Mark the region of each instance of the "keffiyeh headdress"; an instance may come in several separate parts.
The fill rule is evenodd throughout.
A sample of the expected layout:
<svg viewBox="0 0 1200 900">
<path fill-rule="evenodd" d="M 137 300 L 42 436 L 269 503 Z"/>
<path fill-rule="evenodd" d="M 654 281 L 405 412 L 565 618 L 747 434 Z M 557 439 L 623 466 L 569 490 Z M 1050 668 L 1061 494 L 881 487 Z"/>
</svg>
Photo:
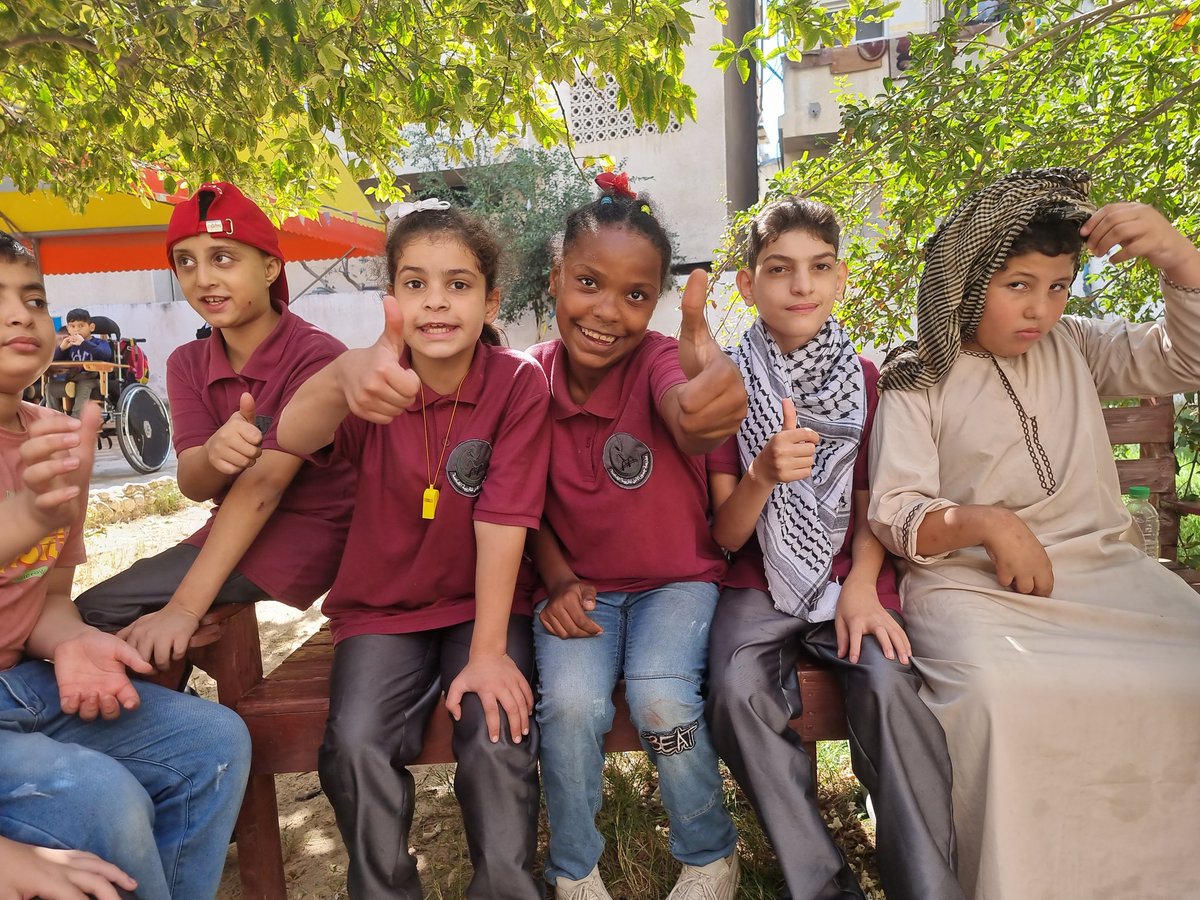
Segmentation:
<svg viewBox="0 0 1200 900">
<path fill-rule="evenodd" d="M 918 337 L 891 352 L 881 370 L 879 389 L 922 390 L 937 384 L 949 371 L 959 354 L 961 340 L 972 338 L 980 321 L 990 279 L 1003 265 L 1013 242 L 1034 218 L 1056 217 L 1082 225 L 1096 209 L 1087 196 L 1091 178 L 1083 169 L 1063 167 L 1023 171 L 1010 174 L 971 195 L 945 219 L 925 245 L 924 267 L 917 293 Z"/>
</svg>

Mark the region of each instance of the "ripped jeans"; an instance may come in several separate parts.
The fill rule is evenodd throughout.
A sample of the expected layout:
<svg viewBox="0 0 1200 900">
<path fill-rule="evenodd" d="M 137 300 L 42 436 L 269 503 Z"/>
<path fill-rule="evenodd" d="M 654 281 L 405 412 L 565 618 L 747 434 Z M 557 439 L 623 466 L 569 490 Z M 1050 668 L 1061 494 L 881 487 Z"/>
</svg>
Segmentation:
<svg viewBox="0 0 1200 900">
<path fill-rule="evenodd" d="M 228 708 L 145 682 L 135 682 L 142 702 L 136 711 L 123 711 L 116 720 L 85 722 L 61 711 L 53 666 L 32 659 L 0 672 L 0 835 L 24 843 L 58 849 L 85 849 L 109 861 L 137 880 L 138 900 L 204 900 L 215 896 L 249 770 L 250 740 L 242 720 Z"/>
<path fill-rule="evenodd" d="M 705 723 L 702 688 L 707 669 L 709 628 L 717 604 L 718 588 L 710 583 L 677 582 L 644 592 L 600 592 L 591 618 L 605 630 L 601 635 L 563 640 L 548 633 L 535 615 L 534 634 L 540 693 L 536 712 L 541 735 L 541 772 L 551 830 L 545 876 L 552 885 L 559 876 L 581 880 L 596 866 L 605 845 L 594 823 L 601 804 L 604 735 L 612 728 L 614 709 L 611 698 L 616 682 L 623 674 L 631 717 L 645 749 L 658 768 L 661 798 L 670 818 L 670 851 L 680 863 L 700 866 L 728 856 L 734 849 L 737 834 L 724 804 L 717 757 Z"/>
</svg>

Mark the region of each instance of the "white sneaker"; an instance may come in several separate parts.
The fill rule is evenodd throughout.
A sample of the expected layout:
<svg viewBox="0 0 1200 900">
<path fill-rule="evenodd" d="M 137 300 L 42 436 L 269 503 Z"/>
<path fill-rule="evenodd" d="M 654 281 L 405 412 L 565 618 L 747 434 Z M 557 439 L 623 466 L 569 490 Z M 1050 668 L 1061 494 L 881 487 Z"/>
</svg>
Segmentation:
<svg viewBox="0 0 1200 900">
<path fill-rule="evenodd" d="M 602 880 L 597 866 L 582 880 L 573 880 L 562 877 L 556 878 L 555 889 L 556 900 L 613 900 Z"/>
<path fill-rule="evenodd" d="M 736 893 L 740 878 L 740 864 L 736 851 L 729 856 L 700 867 L 684 865 L 676 885 L 668 896 L 667 900 L 735 900 Z"/>
</svg>

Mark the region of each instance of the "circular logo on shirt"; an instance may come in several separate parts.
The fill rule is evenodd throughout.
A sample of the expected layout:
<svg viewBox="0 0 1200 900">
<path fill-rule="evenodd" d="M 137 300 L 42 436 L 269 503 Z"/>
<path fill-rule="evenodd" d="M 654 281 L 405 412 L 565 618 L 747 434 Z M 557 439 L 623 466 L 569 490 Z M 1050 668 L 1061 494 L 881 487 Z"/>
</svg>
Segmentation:
<svg viewBox="0 0 1200 900">
<path fill-rule="evenodd" d="M 480 439 L 471 439 L 458 444 L 451 453 L 446 465 L 446 473 L 449 484 L 460 494 L 473 498 L 478 496 L 487 475 L 492 451 L 491 445 L 487 441 Z"/>
<path fill-rule="evenodd" d="M 604 445 L 603 463 L 612 481 L 619 487 L 630 490 L 638 488 L 647 481 L 652 471 L 653 457 L 647 445 L 628 433 L 618 432 L 610 436 Z"/>
</svg>

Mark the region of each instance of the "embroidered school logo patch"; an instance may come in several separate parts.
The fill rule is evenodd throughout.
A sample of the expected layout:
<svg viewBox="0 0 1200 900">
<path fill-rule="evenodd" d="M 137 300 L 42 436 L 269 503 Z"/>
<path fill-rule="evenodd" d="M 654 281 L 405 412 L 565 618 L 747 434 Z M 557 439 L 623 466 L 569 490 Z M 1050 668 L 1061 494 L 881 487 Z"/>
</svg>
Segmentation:
<svg viewBox="0 0 1200 900">
<path fill-rule="evenodd" d="M 653 456 L 646 444 L 628 433 L 619 432 L 613 434 L 605 443 L 603 454 L 603 463 L 612 481 L 619 487 L 630 490 L 638 488 L 648 480 L 652 470 Z"/>
<path fill-rule="evenodd" d="M 489 443 L 481 439 L 471 439 L 458 444 L 451 453 L 446 465 L 447 480 L 456 491 L 465 496 L 473 498 L 478 496 L 487 475 L 492 449 Z"/>
</svg>

